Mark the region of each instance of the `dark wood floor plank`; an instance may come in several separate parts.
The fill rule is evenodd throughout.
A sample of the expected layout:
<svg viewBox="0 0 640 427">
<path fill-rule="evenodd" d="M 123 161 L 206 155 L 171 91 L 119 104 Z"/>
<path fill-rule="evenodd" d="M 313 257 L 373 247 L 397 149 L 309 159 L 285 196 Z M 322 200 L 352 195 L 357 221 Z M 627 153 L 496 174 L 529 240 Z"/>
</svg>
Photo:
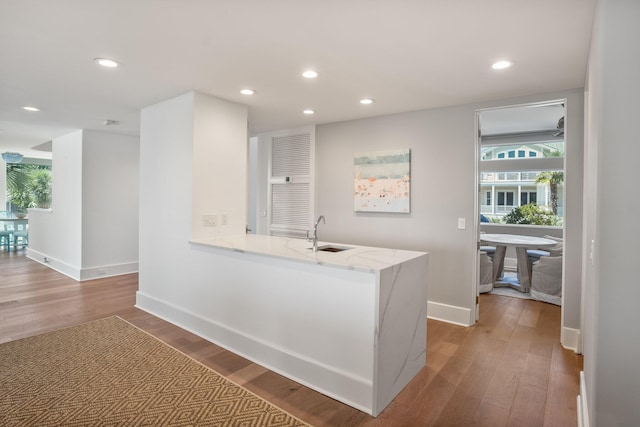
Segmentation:
<svg viewBox="0 0 640 427">
<path fill-rule="evenodd" d="M 79 283 L 25 257 L 23 251 L 7 253 L 0 250 L 0 343 L 22 338 L 110 316 L 117 315 L 271 402 L 314 426 L 383 427 L 408 426 L 500 426 L 523 425 L 566 426 L 576 425 L 576 401 L 579 372 L 582 368 L 582 357 L 560 346 L 560 308 L 549 304 L 516 298 L 484 294 L 480 296 L 480 321 L 473 327 L 464 327 L 428 319 L 427 358 L 425 366 L 386 409 L 376 418 L 334 400 L 228 351 L 172 324 L 134 307 L 138 281 L 138 274 L 104 278 Z"/>
</svg>

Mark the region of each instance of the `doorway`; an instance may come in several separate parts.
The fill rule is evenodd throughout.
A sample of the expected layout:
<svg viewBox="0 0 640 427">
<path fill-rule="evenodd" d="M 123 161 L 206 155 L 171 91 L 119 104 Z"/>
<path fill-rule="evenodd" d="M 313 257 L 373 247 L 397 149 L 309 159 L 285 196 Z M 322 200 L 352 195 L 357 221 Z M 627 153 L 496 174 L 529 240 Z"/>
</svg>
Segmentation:
<svg viewBox="0 0 640 427">
<path fill-rule="evenodd" d="M 551 255 L 548 251 L 540 249 L 536 254 L 531 247 L 526 256 L 521 253 L 517 257 L 515 247 L 507 247 L 503 260 L 500 246 L 482 242 L 482 234 L 493 235 L 524 236 L 530 238 L 563 239 L 565 220 L 564 212 L 565 200 L 564 184 L 565 170 L 565 148 L 564 127 L 566 99 L 560 99 L 543 102 L 476 110 L 476 152 L 477 224 L 476 294 L 475 319 L 479 319 L 479 294 L 483 291 L 530 299 L 539 299 L 539 292 L 528 289 L 532 274 L 532 266 L 540 257 Z M 562 294 L 564 270 L 561 266 L 555 274 L 559 274 L 557 293 Z M 561 296 L 550 302 L 560 305 Z M 517 287 L 524 282 L 527 286 Z"/>
</svg>

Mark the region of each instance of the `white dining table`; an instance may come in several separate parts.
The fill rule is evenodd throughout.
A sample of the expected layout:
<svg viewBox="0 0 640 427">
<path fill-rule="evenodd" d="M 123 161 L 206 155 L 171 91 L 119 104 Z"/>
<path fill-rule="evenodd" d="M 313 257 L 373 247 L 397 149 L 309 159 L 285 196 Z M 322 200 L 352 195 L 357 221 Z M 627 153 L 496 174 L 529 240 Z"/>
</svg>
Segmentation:
<svg viewBox="0 0 640 427">
<path fill-rule="evenodd" d="M 492 245 L 496 247 L 496 251 L 493 260 L 493 267 L 494 279 L 496 286 L 510 286 L 522 292 L 529 292 L 531 284 L 532 269 L 528 259 L 527 249 L 551 247 L 557 244 L 555 240 L 538 237 L 510 234 L 488 234 L 482 233 L 480 237 L 482 243 Z M 519 281 L 515 283 L 501 280 L 503 272 L 505 255 L 507 247 L 514 247 L 516 251 L 517 263 L 517 268 Z"/>
</svg>

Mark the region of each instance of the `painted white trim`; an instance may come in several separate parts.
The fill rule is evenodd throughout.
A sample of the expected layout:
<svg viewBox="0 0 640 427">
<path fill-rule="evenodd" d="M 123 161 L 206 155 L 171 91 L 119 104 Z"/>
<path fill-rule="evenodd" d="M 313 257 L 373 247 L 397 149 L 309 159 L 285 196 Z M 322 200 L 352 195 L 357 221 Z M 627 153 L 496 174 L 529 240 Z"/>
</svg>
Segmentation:
<svg viewBox="0 0 640 427">
<path fill-rule="evenodd" d="M 316 195 L 316 156 L 315 152 L 316 128 L 315 124 L 301 127 L 288 129 L 282 129 L 277 131 L 264 133 L 257 135 L 259 145 L 262 140 L 267 148 L 266 152 L 267 172 L 267 184 L 266 211 L 267 215 L 266 220 L 266 234 L 272 235 L 272 191 L 273 185 L 277 183 L 272 179 L 272 167 L 273 139 L 282 137 L 293 136 L 301 134 L 309 134 L 310 140 L 310 154 L 309 156 L 310 166 L 308 178 L 305 175 L 300 182 L 306 182 L 307 178 L 310 184 L 309 199 L 309 218 L 308 216 L 309 226 L 312 226 L 316 217 L 315 207 Z M 281 231 L 275 235 L 289 235 L 299 237 L 304 237 L 304 231 L 301 231 L 302 234 L 298 235 L 296 231 L 291 229 L 281 230 L 274 228 L 273 231 Z"/>
<path fill-rule="evenodd" d="M 81 269 L 80 273 L 81 281 L 91 280 L 95 279 L 115 276 L 133 273 L 138 273 L 138 262 L 128 262 L 130 263 L 125 263 L 99 266 Z"/>
<path fill-rule="evenodd" d="M 84 281 L 138 272 L 138 262 L 125 263 L 119 264 L 106 265 L 88 268 L 79 268 L 68 264 L 55 258 L 29 248 L 27 248 L 26 257 L 63 274 L 77 281 Z"/>
<path fill-rule="evenodd" d="M 371 393 L 372 384 L 370 380 L 330 366 L 318 361 L 290 351 L 263 340 L 259 337 L 248 334 L 168 302 L 139 291 L 136 294 L 136 307 L 186 330 L 249 360 L 256 362 L 270 370 L 288 377 L 299 383 L 345 403 L 366 413 L 371 413 L 371 402 L 367 400 Z M 345 391 L 342 396 L 338 396 L 329 390 L 337 384 Z M 316 381 L 304 381 L 303 377 L 313 377 Z M 259 361 L 249 355 L 261 355 Z M 283 365 L 287 369 L 280 369 Z M 297 374 L 304 371 L 303 375 Z"/>
<path fill-rule="evenodd" d="M 577 397 L 577 407 L 578 427 L 588 427 L 590 426 L 588 406 L 588 401 L 586 391 L 586 383 L 584 375 L 584 371 L 580 371 L 580 393 Z"/>
<path fill-rule="evenodd" d="M 444 321 L 445 322 L 463 326 L 471 326 L 475 323 L 474 318 L 475 315 L 472 309 L 461 307 L 429 301 L 427 301 L 427 317 L 434 320 Z"/>
<path fill-rule="evenodd" d="M 79 268 L 68 264 L 50 256 L 46 254 L 41 253 L 30 248 L 27 248 L 27 252 L 26 254 L 27 258 L 31 259 L 50 268 L 75 280 L 80 282 L 81 273 Z"/>
<path fill-rule="evenodd" d="M 580 353 L 581 341 L 581 330 L 577 329 L 565 327 L 561 327 L 561 344 L 564 348 L 572 350 L 577 353 Z"/>
</svg>

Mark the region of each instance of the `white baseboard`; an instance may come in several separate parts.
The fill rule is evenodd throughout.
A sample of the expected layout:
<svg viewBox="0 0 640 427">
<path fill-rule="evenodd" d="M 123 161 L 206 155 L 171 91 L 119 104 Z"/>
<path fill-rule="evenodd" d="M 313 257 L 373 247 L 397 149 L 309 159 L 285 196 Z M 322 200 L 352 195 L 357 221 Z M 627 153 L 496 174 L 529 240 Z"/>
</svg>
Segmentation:
<svg viewBox="0 0 640 427">
<path fill-rule="evenodd" d="M 586 384 L 584 376 L 584 371 L 580 371 L 580 395 L 577 396 L 577 407 L 578 427 L 589 427 L 590 425 L 589 417 L 587 396 L 586 391 Z"/>
<path fill-rule="evenodd" d="M 136 295 L 136 307 L 220 346 L 234 353 L 318 391 L 367 413 L 371 414 L 370 404 L 367 397 L 371 394 L 372 382 L 368 380 L 302 355 L 292 352 L 256 337 L 245 333 L 170 303 L 138 291 Z M 331 392 L 337 385 L 345 392 L 341 396 Z"/>
<path fill-rule="evenodd" d="M 100 267 L 83 268 L 80 273 L 81 277 L 80 281 L 92 280 L 95 279 L 120 275 L 134 273 L 138 272 L 138 262 L 132 262 L 128 263 L 117 264 L 98 266 Z"/>
<path fill-rule="evenodd" d="M 427 317 L 432 319 L 446 322 L 463 326 L 471 326 L 475 324 L 475 319 L 473 319 L 473 313 L 471 309 L 429 301 L 427 303 Z"/>
<path fill-rule="evenodd" d="M 41 253 L 30 248 L 27 248 L 26 256 L 30 259 L 47 266 L 48 267 L 77 281 L 80 281 L 81 274 L 80 273 L 80 268 L 70 265 L 62 261 L 52 257 L 46 254 Z"/>
<path fill-rule="evenodd" d="M 106 265 L 88 268 L 79 268 L 68 264 L 62 261 L 45 254 L 41 253 L 30 248 L 27 248 L 26 256 L 31 259 L 48 267 L 77 281 L 85 281 L 94 279 L 138 272 L 138 262 L 125 263 L 121 264 Z"/>
<path fill-rule="evenodd" d="M 575 329 L 566 327 L 561 327 L 561 344 L 564 348 L 572 350 L 576 353 L 581 353 L 581 332 L 579 329 Z"/>
</svg>

